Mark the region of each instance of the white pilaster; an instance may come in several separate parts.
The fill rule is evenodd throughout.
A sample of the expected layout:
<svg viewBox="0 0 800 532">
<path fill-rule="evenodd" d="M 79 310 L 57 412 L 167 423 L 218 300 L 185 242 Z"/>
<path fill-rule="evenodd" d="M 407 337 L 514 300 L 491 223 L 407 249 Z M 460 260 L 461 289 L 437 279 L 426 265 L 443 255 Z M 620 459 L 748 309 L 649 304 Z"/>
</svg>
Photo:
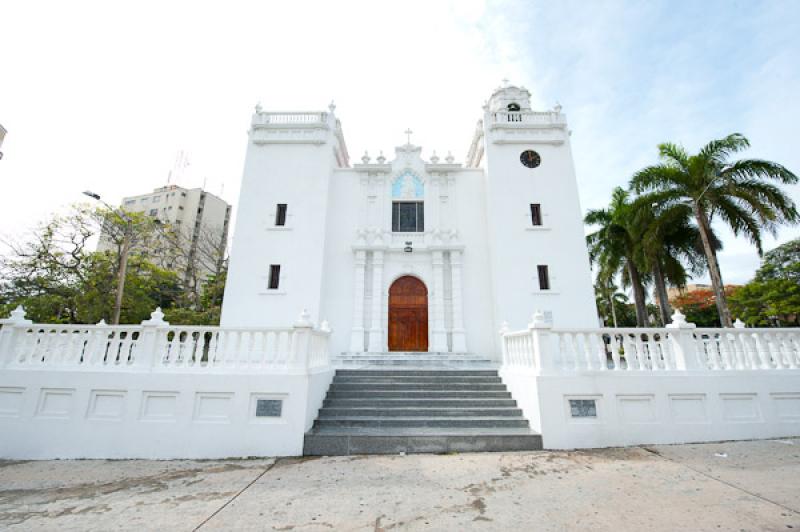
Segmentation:
<svg viewBox="0 0 800 532">
<path fill-rule="evenodd" d="M 461 273 L 462 263 L 460 250 L 451 250 L 450 256 L 452 287 L 452 315 L 453 319 L 452 342 L 452 348 L 453 352 L 466 352 L 466 342 L 463 321 L 462 293 L 462 277 Z"/>
<path fill-rule="evenodd" d="M 443 251 L 433 251 L 432 256 L 433 264 L 434 282 L 432 303 L 433 319 L 433 328 L 431 336 L 431 342 L 430 351 L 435 352 L 447 352 L 447 338 L 444 321 L 444 286 L 443 263 Z"/>
<path fill-rule="evenodd" d="M 383 338 L 382 315 L 383 301 L 382 297 L 383 293 L 382 287 L 383 283 L 383 251 L 372 251 L 372 298 L 371 321 L 369 335 L 369 344 L 368 348 L 369 352 L 380 352 L 384 351 Z"/>
<path fill-rule="evenodd" d="M 355 256 L 355 282 L 353 306 L 353 325 L 351 334 L 350 351 L 355 352 L 362 352 L 365 350 L 364 341 L 364 300 L 366 251 L 356 251 Z"/>
</svg>

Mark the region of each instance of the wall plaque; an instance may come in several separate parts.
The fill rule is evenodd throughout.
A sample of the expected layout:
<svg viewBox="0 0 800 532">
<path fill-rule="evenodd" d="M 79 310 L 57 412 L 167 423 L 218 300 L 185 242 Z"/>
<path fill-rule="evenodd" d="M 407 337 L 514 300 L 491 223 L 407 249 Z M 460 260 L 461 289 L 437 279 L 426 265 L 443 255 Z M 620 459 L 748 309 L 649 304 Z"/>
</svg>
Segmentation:
<svg viewBox="0 0 800 532">
<path fill-rule="evenodd" d="M 596 401 L 593 399 L 570 399 L 569 401 L 571 416 L 574 418 L 597 418 Z"/>
<path fill-rule="evenodd" d="M 256 402 L 256 417 L 280 417 L 282 413 L 282 400 L 264 399 L 258 399 Z"/>
</svg>

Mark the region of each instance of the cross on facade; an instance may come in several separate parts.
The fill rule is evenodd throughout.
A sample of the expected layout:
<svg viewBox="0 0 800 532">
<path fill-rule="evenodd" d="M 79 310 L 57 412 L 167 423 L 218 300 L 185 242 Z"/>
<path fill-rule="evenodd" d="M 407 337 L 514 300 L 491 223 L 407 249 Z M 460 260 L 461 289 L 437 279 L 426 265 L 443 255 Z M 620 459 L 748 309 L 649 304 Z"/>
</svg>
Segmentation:
<svg viewBox="0 0 800 532">
<path fill-rule="evenodd" d="M 413 132 L 409 127 L 404 133 L 407 135 L 407 144 L 411 146 L 410 137 Z"/>
</svg>

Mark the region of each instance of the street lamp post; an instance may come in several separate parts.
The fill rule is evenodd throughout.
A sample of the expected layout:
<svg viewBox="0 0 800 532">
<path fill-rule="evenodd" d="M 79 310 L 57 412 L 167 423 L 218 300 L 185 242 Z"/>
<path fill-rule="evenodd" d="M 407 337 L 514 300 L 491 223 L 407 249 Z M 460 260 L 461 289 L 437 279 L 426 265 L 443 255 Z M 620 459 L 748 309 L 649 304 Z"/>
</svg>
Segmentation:
<svg viewBox="0 0 800 532">
<path fill-rule="evenodd" d="M 101 199 L 100 195 L 89 191 L 84 191 L 83 194 L 100 202 L 124 222 L 123 239 L 119 257 L 118 279 L 113 314 L 111 322 L 112 325 L 118 325 L 120 317 L 125 284 L 128 258 L 130 252 L 132 231 L 133 228 L 132 219 L 122 211 L 114 208 Z"/>
</svg>

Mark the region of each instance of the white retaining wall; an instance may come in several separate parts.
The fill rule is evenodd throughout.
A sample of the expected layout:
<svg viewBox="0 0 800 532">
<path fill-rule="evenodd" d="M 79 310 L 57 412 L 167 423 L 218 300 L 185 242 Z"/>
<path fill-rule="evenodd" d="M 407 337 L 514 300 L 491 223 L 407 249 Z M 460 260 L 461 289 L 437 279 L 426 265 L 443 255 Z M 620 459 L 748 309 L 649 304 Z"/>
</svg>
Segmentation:
<svg viewBox="0 0 800 532">
<path fill-rule="evenodd" d="M 34 324 L 25 319 L 21 307 L 0 325 L 0 459 L 105 458 L 210 458 L 302 455 L 304 433 L 311 428 L 333 376 L 329 354 L 329 331 L 326 324 L 315 330 L 305 311 L 291 328 L 174 327 L 165 322 L 159 309 L 140 326 L 74 325 Z"/>
<path fill-rule="evenodd" d="M 645 444 L 665 444 L 800 436 L 800 371 L 746 371 L 733 374 L 635 374 L 589 373 L 557 376 L 515 375 L 503 370 L 503 379 L 534 429 L 542 433 L 544 447 L 548 449 L 588 448 Z M 596 417 L 572 417 L 569 399 L 593 399 L 596 406 Z"/>
<path fill-rule="evenodd" d="M 544 448 L 560 449 L 699 442 L 800 436 L 800 329 L 744 329 L 741 324 L 732 329 L 697 329 L 677 311 L 671 325 L 666 328 L 560 330 L 551 328 L 538 312 L 527 330 L 514 332 L 502 331 L 503 361 L 500 375 L 535 431 L 542 433 Z"/>
<path fill-rule="evenodd" d="M 18 459 L 91 458 L 138 458 L 159 459 L 302 455 L 304 433 L 312 424 L 332 377 L 332 370 L 324 369 L 310 374 L 174 373 L 125 373 L 114 371 L 8 370 L 0 372 L 0 457 Z M 277 399 L 282 401 L 281 415 L 277 417 L 256 417 L 256 399 Z"/>
</svg>

